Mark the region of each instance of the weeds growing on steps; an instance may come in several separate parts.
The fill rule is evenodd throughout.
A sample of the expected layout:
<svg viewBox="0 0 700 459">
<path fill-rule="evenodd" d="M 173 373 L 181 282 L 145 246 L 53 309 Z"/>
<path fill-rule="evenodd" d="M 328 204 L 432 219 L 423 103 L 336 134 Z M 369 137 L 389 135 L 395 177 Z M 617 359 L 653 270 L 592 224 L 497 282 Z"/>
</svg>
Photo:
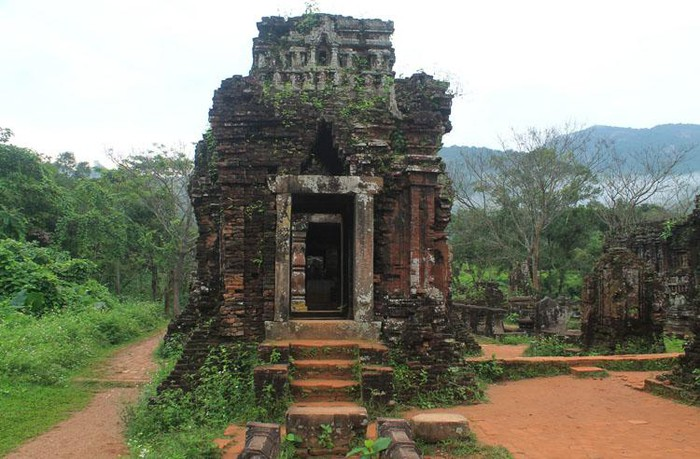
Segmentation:
<svg viewBox="0 0 700 459">
<path fill-rule="evenodd" d="M 221 435 L 228 424 L 244 422 L 253 419 L 260 421 L 280 421 L 287 407 L 288 399 L 277 400 L 272 392 L 267 390 L 263 400 L 256 401 L 253 379 L 254 369 L 259 363 L 256 346 L 245 343 L 237 343 L 232 345 L 218 347 L 211 350 L 205 363 L 194 377 L 197 383 L 192 390 L 185 392 L 179 389 L 169 389 L 156 394 L 157 385 L 167 374 L 168 368 L 177 358 L 177 346 L 170 345 L 159 353 L 169 355 L 161 374 L 144 393 L 140 401 L 126 412 L 127 435 L 129 446 L 134 456 L 145 458 L 181 458 L 218 457 L 219 452 L 212 440 Z"/>
</svg>

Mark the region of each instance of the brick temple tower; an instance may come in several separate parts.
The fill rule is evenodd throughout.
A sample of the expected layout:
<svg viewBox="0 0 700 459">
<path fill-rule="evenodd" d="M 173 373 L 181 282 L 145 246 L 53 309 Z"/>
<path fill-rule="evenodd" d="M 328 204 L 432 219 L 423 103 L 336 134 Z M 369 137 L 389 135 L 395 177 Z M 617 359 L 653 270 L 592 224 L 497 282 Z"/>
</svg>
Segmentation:
<svg viewBox="0 0 700 459">
<path fill-rule="evenodd" d="M 408 78 L 396 78 L 392 68 L 396 57 L 390 38 L 394 30 L 393 22 L 312 13 L 297 18 L 265 17 L 258 24 L 259 36 L 253 40 L 253 65 L 249 75 L 228 78 L 215 93 L 209 116 L 211 130 L 198 145 L 190 192 L 199 226 L 197 275 L 188 308 L 170 329 L 192 335 L 170 381 L 176 385 L 181 375 L 198 367 L 208 346 L 239 340 L 261 342 L 267 339 L 282 339 L 301 332 L 334 328 L 339 336 L 380 340 L 387 346 L 403 351 L 419 364 L 434 367 L 457 362 L 468 337 L 455 332 L 450 320 L 450 252 L 445 231 L 452 206 L 451 187 L 438 152 L 443 134 L 450 131 L 451 96 L 447 84 L 421 72 Z"/>
</svg>

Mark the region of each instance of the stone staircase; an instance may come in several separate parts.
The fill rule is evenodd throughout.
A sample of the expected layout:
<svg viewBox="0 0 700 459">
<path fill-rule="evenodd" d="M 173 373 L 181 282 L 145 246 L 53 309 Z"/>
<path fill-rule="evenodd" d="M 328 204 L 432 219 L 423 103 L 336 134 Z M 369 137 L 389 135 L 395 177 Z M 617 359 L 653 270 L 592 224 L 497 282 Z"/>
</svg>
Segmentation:
<svg viewBox="0 0 700 459">
<path fill-rule="evenodd" d="M 322 456 L 345 455 L 355 439 L 365 437 L 369 419 L 363 403 L 388 403 L 392 396 L 392 368 L 385 366 L 388 359 L 388 349 L 378 341 L 378 333 L 372 326 L 351 321 L 320 320 L 308 321 L 291 321 L 267 334 L 275 338 L 264 342 L 259 347 L 259 354 L 263 360 L 275 362 L 255 369 L 256 388 L 259 392 L 272 389 L 277 394 L 291 393 L 293 402 L 286 414 L 286 432 L 296 434 L 302 441 L 297 451 L 300 456 Z"/>
</svg>

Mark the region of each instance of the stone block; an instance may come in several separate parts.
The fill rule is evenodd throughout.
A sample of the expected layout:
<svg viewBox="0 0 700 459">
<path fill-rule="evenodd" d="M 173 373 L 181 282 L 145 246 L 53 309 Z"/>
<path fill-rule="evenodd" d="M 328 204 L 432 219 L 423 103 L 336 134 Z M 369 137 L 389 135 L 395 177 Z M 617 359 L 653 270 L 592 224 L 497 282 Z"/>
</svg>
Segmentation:
<svg viewBox="0 0 700 459">
<path fill-rule="evenodd" d="M 348 448 L 353 440 L 365 437 L 368 420 L 367 409 L 356 405 L 339 404 L 335 406 L 330 403 L 321 406 L 304 406 L 296 405 L 289 408 L 286 414 L 286 433 L 292 433 L 300 437 L 302 441 L 300 448 L 310 450 L 327 449 L 325 442 L 320 440 L 328 440 L 334 447 Z M 323 426 L 330 426 L 330 432 L 325 435 Z"/>
<path fill-rule="evenodd" d="M 470 432 L 467 419 L 463 416 L 451 413 L 424 413 L 413 416 L 411 420 L 415 437 L 429 443 L 434 443 L 450 439 L 456 439 L 466 437 Z"/>
<path fill-rule="evenodd" d="M 595 378 L 600 378 L 609 376 L 605 369 L 593 366 L 576 366 L 571 368 L 571 374 L 576 377 L 584 378 L 586 377 Z"/>
<path fill-rule="evenodd" d="M 263 365 L 259 366 L 254 369 L 254 387 L 257 400 L 262 400 L 263 397 L 271 395 L 277 399 L 284 398 L 288 388 L 288 364 L 271 364 L 269 365 Z"/>
<path fill-rule="evenodd" d="M 242 452 L 238 455 L 238 459 L 277 459 L 279 454 L 280 442 L 280 426 L 276 424 L 249 422 L 247 426 L 245 446 Z"/>
<path fill-rule="evenodd" d="M 413 439 L 413 432 L 410 424 L 406 419 L 380 418 L 377 421 L 377 431 L 378 437 L 386 437 L 392 439 L 389 448 L 382 453 L 380 457 L 391 459 L 417 459 L 421 457 L 418 449 Z"/>
<path fill-rule="evenodd" d="M 391 367 L 375 366 L 364 366 L 361 373 L 362 383 L 362 398 L 365 403 L 372 403 L 382 405 L 388 404 L 393 398 L 393 370 Z"/>
</svg>

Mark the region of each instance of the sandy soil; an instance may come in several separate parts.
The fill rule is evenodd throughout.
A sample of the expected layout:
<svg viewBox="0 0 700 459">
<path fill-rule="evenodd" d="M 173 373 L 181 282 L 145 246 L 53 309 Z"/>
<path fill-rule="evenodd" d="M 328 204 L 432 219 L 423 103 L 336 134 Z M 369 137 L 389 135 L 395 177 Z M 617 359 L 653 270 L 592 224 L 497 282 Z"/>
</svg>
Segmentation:
<svg viewBox="0 0 700 459">
<path fill-rule="evenodd" d="M 465 416 L 481 442 L 504 446 L 517 458 L 700 458 L 700 408 L 683 405 L 633 389 L 642 385 L 644 379 L 658 374 L 651 372 L 610 372 L 611 377 L 600 379 L 576 378 L 572 376 L 533 379 L 494 385 L 488 389 L 489 403 L 445 409 L 428 410 L 435 412 L 456 412 Z"/>
<path fill-rule="evenodd" d="M 98 380 L 109 383 L 126 385 L 131 387 L 115 387 L 98 392 L 86 408 L 60 423 L 44 434 L 26 443 L 9 455 L 7 459 L 32 458 L 43 459 L 48 457 L 62 459 L 89 458 L 93 459 L 116 458 L 129 453 L 123 437 L 121 415 L 124 405 L 137 399 L 139 392 L 138 385 L 149 380 L 149 375 L 157 368 L 151 355 L 163 337 L 161 333 L 121 350 L 100 369 Z"/>
</svg>

